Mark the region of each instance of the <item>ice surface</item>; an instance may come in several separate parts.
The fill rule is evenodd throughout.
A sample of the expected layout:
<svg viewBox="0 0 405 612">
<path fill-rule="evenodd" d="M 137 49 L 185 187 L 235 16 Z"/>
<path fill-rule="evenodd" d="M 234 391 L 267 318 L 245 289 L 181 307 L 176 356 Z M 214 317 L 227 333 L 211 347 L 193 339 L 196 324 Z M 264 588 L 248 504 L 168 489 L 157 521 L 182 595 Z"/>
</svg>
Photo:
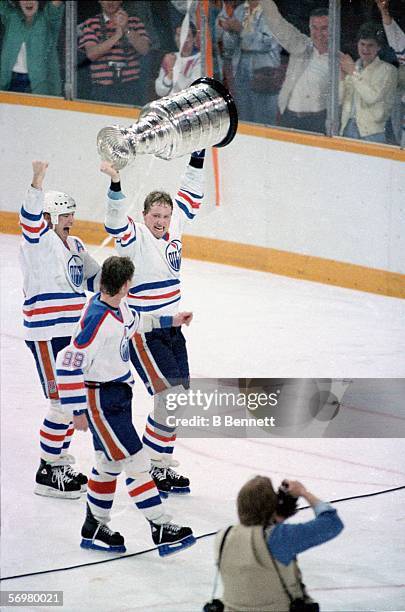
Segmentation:
<svg viewBox="0 0 405 612">
<path fill-rule="evenodd" d="M 195 318 L 187 333 L 192 374 L 197 377 L 399 377 L 405 374 L 404 301 L 224 266 L 184 260 L 182 308 L 194 310 Z M 108 554 L 81 550 L 79 545 L 86 500 L 59 500 L 33 495 L 33 482 L 38 463 L 38 431 L 46 408 L 30 351 L 24 346 L 20 313 L 22 296 L 17 237 L 0 235 L 2 258 L 1 289 L 1 418 L 2 522 L 1 575 L 5 577 L 73 566 L 111 558 Z M 235 497 L 242 483 L 257 473 L 271 476 L 277 486 L 283 477 L 300 479 L 319 496 L 330 499 L 359 495 L 405 485 L 405 457 L 403 439 L 325 439 L 257 438 L 253 439 L 179 439 L 175 456 L 181 461 L 180 470 L 190 476 L 193 495 L 168 499 L 169 511 L 177 522 L 191 525 L 198 536 L 211 533 L 235 521 Z M 346 528 L 336 540 L 301 554 L 300 563 L 309 592 L 320 602 L 322 611 L 405 610 L 405 513 L 405 490 L 336 504 Z M 170 558 L 160 559 L 156 551 L 97 565 L 2 581 L 2 590 L 64 590 L 64 612 L 96 611 L 101 612 L 146 611 L 188 612 L 201 610 L 203 603 L 210 598 L 213 579 L 213 536 L 199 539 L 196 545 Z M 153 548 L 148 526 L 140 514 L 131 504 L 121 476 L 113 509 L 112 527 L 124 534 L 129 554 Z M 344 396 L 351 410 L 367 410 L 383 423 L 388 419 L 405 420 L 403 396 L 394 393 L 384 405 L 371 397 Z M 76 433 L 71 447 L 81 470 L 88 473 L 92 465 L 92 447 L 89 434 Z M 152 401 L 137 382 L 133 407 L 135 425 L 141 432 Z M 308 520 L 312 513 L 305 509 L 294 520 Z"/>
</svg>

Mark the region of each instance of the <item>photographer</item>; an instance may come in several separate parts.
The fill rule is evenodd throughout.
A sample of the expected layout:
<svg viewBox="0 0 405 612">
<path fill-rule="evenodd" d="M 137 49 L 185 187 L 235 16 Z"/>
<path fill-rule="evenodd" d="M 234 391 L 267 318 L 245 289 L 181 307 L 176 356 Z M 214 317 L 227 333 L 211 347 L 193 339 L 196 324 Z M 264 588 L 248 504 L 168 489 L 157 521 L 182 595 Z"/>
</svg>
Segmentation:
<svg viewBox="0 0 405 612">
<path fill-rule="evenodd" d="M 223 598 L 226 611 L 252 611 L 281 612 L 307 610 L 316 612 L 320 608 L 308 595 L 301 580 L 301 575 L 296 559 L 296 555 L 312 547 L 323 543 L 337 536 L 344 527 L 336 511 L 331 505 L 320 500 L 307 490 L 300 482 L 284 480 L 277 494 L 274 490 L 270 479 L 263 476 L 257 476 L 245 484 L 238 494 L 237 505 L 240 524 L 218 534 L 216 539 L 217 559 L 220 555 L 219 569 L 224 587 L 224 594 Z M 297 502 L 299 496 L 304 498 L 314 510 L 315 518 L 305 523 L 285 524 L 285 519 L 295 514 Z M 225 534 L 225 539 L 221 555 L 219 553 Z"/>
</svg>

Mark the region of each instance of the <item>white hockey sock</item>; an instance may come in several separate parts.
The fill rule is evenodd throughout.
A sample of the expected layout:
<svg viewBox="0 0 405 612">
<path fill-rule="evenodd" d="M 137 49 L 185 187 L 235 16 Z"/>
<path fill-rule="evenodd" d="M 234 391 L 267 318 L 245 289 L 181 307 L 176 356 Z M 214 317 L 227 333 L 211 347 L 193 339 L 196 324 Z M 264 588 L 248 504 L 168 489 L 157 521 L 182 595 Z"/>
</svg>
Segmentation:
<svg viewBox="0 0 405 612">
<path fill-rule="evenodd" d="M 40 457 L 47 462 L 52 463 L 59 459 L 67 436 L 69 431 L 69 426 L 71 422 L 70 417 L 64 413 L 58 400 L 51 400 L 49 408 L 40 430 Z"/>
</svg>

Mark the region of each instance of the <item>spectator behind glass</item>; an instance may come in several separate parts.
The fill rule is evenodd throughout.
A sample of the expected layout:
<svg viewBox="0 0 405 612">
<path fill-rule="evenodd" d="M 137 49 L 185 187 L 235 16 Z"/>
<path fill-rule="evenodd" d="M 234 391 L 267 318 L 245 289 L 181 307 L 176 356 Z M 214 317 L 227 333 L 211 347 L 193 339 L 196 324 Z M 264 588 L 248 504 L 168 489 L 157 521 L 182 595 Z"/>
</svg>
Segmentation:
<svg viewBox="0 0 405 612">
<path fill-rule="evenodd" d="M 393 130 L 397 143 L 401 142 L 401 130 L 405 136 L 405 33 L 398 24 L 392 17 L 390 13 L 388 0 L 376 0 L 382 19 L 384 29 L 389 45 L 394 49 L 399 64 L 398 81 L 398 87 L 393 110 L 391 117 Z M 405 142 L 401 145 L 405 147 Z"/>
<path fill-rule="evenodd" d="M 271 124 L 275 125 L 277 112 L 277 89 L 272 85 L 271 74 L 275 74 L 280 64 L 280 46 L 270 31 L 263 14 L 263 10 L 259 0 L 248 0 L 242 5 L 238 6 L 230 18 L 225 11 L 217 17 L 217 39 L 222 41 L 223 52 L 228 57 L 232 56 L 232 65 L 234 77 L 234 93 L 240 120 Z"/>
<path fill-rule="evenodd" d="M 0 16 L 4 29 L 3 42 L 1 52 L 0 89 L 4 90 L 46 95 L 61 95 L 62 91 L 57 44 L 64 13 L 64 7 L 61 0 L 54 0 L 50 2 L 40 2 L 36 0 L 22 0 L 14 2 L 4 0 L 0 1 Z"/>
<path fill-rule="evenodd" d="M 281 16 L 276 5 L 273 0 L 261 0 L 269 28 L 282 46 L 290 55 L 285 79 L 278 97 L 278 104 L 281 116 L 279 124 L 284 127 L 311 132 L 325 133 L 325 126 L 329 75 L 328 60 L 328 8 L 319 8 L 311 11 L 309 24 L 310 32 L 310 37 L 306 36 Z"/>
<path fill-rule="evenodd" d="M 136 105 L 142 98 L 143 87 L 139 82 L 140 67 L 139 62 L 140 56 L 146 55 L 150 48 L 150 41 L 143 24 L 137 16 L 129 16 L 122 8 L 122 0 L 99 0 L 103 12 L 88 19 L 82 24 L 82 34 L 79 41 L 79 47 L 85 50 L 87 56 L 91 63 L 92 99 L 99 101 Z"/>
<path fill-rule="evenodd" d="M 234 83 L 234 75 L 236 68 L 233 61 L 235 48 L 236 50 L 238 46 L 238 41 L 241 29 L 241 22 L 243 18 L 243 8 L 240 7 L 235 16 L 235 11 L 241 3 L 239 0 L 223 0 L 221 10 L 216 19 L 215 24 L 215 39 L 216 55 L 218 59 L 220 77 L 224 84 L 231 93 L 235 96 Z"/>
<path fill-rule="evenodd" d="M 188 33 L 180 52 L 166 54 L 163 58 L 159 74 L 155 82 L 155 87 L 157 95 L 161 97 L 172 93 L 176 93 L 188 87 L 194 81 L 201 76 L 200 53 L 196 46 L 196 40 L 197 30 L 194 24 L 190 22 Z M 175 38 L 177 46 L 180 50 L 180 38 L 181 26 L 177 26 L 175 34 Z"/>
<path fill-rule="evenodd" d="M 384 43 L 380 24 L 370 22 L 362 25 L 358 33 L 358 42 L 357 46 L 359 59 L 355 62 L 350 55 L 341 53 L 340 65 L 341 69 L 340 99 L 342 106 L 341 128 L 340 133 L 346 137 L 381 143 L 385 143 L 385 125 L 393 107 L 397 82 L 397 68 L 379 59 L 378 54 Z"/>
<path fill-rule="evenodd" d="M 265 610 L 269 612 L 288 612 L 290 608 L 290 600 L 282 585 L 281 578 L 293 599 L 302 599 L 307 605 L 312 603 L 314 611 L 320 609 L 308 595 L 301 581 L 301 574 L 296 558 L 297 554 L 328 541 L 337 536 L 343 530 L 343 524 L 334 508 L 329 504 L 321 501 L 311 493 L 298 481 L 283 481 L 281 493 L 276 494 L 269 478 L 257 475 L 242 487 L 237 497 L 237 506 L 240 523 L 229 530 L 223 548 L 219 568 L 224 589 L 223 598 L 226 610 Z M 284 521 L 295 512 L 293 498 L 304 497 L 314 510 L 315 518 L 305 523 L 285 524 Z M 216 535 L 216 557 L 224 537 L 224 530 Z M 297 610 L 305 609 L 298 606 Z"/>
</svg>

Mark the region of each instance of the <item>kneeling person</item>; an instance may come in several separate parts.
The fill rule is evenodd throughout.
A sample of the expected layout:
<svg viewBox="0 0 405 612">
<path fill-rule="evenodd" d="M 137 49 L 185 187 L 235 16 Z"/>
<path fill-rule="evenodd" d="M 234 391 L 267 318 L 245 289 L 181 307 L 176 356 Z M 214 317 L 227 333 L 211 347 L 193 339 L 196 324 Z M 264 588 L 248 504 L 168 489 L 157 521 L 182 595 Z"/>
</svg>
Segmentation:
<svg viewBox="0 0 405 612">
<path fill-rule="evenodd" d="M 125 553 L 124 538 L 107 527 L 114 498 L 117 478 L 123 470 L 126 474 L 126 482 L 129 494 L 150 524 L 154 543 L 159 547 L 159 554 L 163 556 L 195 543 L 191 528 L 171 524 L 165 512 L 159 492 L 150 474 L 150 462 L 132 422 L 131 408 L 133 379 L 130 369 L 129 343 L 140 325 L 145 330 L 191 323 L 192 313 L 179 313 L 172 317 L 155 317 L 131 312 L 124 298 L 128 292 L 134 272 L 134 264 L 126 257 L 112 256 L 105 261 L 102 268 L 100 286 L 101 291 L 92 298 L 82 316 L 69 346 L 60 352 L 57 359 L 57 380 L 62 407 L 73 416 L 74 428 L 85 431 L 89 427 L 92 433 L 96 459 L 88 485 L 87 504 L 87 515 L 82 530 L 82 547 Z"/>
</svg>

